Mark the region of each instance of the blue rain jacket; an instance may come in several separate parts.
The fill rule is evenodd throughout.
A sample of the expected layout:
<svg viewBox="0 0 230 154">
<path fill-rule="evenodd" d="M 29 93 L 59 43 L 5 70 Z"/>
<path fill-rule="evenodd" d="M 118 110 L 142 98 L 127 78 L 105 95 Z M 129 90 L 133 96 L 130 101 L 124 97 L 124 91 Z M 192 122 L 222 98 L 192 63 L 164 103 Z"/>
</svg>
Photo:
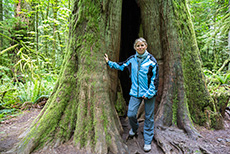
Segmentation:
<svg viewBox="0 0 230 154">
<path fill-rule="evenodd" d="M 117 63 L 117 62 L 108 61 L 108 63 L 107 63 L 110 68 L 112 68 L 123 71 L 126 67 L 129 70 L 132 84 L 131 87 L 130 92 L 129 94 L 137 98 L 140 98 L 144 96 L 149 99 L 156 95 L 157 95 L 158 85 L 159 82 L 158 65 L 156 60 L 149 52 L 147 56 L 138 67 L 137 54 L 130 56 L 126 61 Z"/>
</svg>

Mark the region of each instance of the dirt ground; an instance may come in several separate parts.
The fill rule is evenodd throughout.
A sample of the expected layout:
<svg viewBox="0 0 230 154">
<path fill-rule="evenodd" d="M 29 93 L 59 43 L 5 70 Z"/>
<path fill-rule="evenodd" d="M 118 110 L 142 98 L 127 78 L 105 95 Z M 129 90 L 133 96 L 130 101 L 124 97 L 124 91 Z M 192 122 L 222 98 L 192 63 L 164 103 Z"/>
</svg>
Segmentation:
<svg viewBox="0 0 230 154">
<path fill-rule="evenodd" d="M 39 109 L 33 109 L 29 111 L 24 111 L 21 115 L 1 123 L 0 126 L 0 153 L 5 154 L 19 141 L 18 138 L 30 125 L 35 118 L 41 110 Z M 202 142 L 212 143 L 212 146 L 206 147 L 211 153 L 216 154 L 230 154 L 230 118 L 226 113 L 225 122 L 225 129 L 221 130 L 208 130 L 204 127 L 196 126 L 197 129 L 203 137 Z M 126 140 L 130 128 L 129 127 L 127 118 L 122 118 L 121 120 L 124 130 L 122 137 L 126 143 L 129 149 L 131 154 L 144 154 L 143 147 L 144 142 L 143 141 L 143 122 L 140 123 L 140 127 L 138 132 L 138 136 L 131 139 Z M 47 149 L 41 153 L 41 151 L 33 152 L 33 154 L 55 154 L 53 153 L 60 154 L 74 154 L 77 152 L 71 142 L 62 145 L 54 149 Z M 162 150 L 157 146 L 155 140 L 152 143 L 152 150 L 147 154 L 163 154 Z M 85 154 L 84 151 L 79 150 L 77 153 L 81 154 Z"/>
</svg>

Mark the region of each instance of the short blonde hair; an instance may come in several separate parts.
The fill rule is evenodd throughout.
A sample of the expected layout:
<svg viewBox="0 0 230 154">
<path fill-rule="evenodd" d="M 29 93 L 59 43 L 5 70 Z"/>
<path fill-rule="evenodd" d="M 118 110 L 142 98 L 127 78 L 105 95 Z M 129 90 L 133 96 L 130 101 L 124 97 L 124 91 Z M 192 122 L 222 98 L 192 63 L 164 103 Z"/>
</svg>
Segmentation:
<svg viewBox="0 0 230 154">
<path fill-rule="evenodd" d="M 144 38 L 140 37 L 141 38 L 136 39 L 134 43 L 134 50 L 135 48 L 137 43 L 140 42 L 144 42 L 147 47 L 147 42 Z"/>
</svg>

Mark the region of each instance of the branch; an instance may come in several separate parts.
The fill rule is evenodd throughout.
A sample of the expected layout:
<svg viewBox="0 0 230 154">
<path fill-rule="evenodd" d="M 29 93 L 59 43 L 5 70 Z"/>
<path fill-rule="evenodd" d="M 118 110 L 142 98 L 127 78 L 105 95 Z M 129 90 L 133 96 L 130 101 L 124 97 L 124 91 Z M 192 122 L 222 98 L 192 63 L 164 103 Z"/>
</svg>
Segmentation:
<svg viewBox="0 0 230 154">
<path fill-rule="evenodd" d="M 1 35 L 6 38 L 19 44 L 16 45 L 18 46 L 20 44 L 22 46 L 27 50 L 33 53 L 38 54 L 46 63 L 47 61 L 43 55 L 41 53 L 33 51 L 33 49 L 31 49 L 27 46 L 26 45 L 23 41 L 20 41 L 20 42 L 9 37 L 1 33 L 0 34 Z M 15 45 L 13 46 L 12 46 L 2 51 L 0 54 L 1 55 L 6 52 L 15 48 L 17 46 Z"/>
<path fill-rule="evenodd" d="M 38 55 L 46 62 L 47 62 L 47 61 L 44 56 L 40 53 L 35 51 L 34 50 L 29 48 L 23 41 L 20 41 L 20 46 L 21 44 L 24 48 L 32 53 L 34 53 Z"/>
<path fill-rule="evenodd" d="M 216 73 L 217 74 L 222 71 L 225 66 L 230 62 L 230 59 L 226 59 L 221 67 Z"/>
<path fill-rule="evenodd" d="M 16 47 L 20 45 L 18 44 L 14 44 L 16 45 L 11 46 L 8 48 L 0 52 L 0 56 L 7 52 L 12 50 L 16 48 Z"/>
<path fill-rule="evenodd" d="M 19 43 L 18 41 L 11 38 L 1 33 L 0 34 L 1 35 L 6 38 L 14 42 Z"/>
</svg>

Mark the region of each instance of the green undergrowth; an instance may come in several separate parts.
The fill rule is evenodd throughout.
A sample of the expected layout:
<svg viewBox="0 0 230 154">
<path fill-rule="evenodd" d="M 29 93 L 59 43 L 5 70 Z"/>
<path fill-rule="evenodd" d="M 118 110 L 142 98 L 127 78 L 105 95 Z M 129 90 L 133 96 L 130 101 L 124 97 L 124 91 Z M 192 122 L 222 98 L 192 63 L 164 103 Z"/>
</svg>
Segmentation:
<svg viewBox="0 0 230 154">
<path fill-rule="evenodd" d="M 220 72 L 215 73 L 207 69 L 204 69 L 204 73 L 206 77 L 206 79 L 207 87 L 209 91 L 213 98 L 217 99 L 218 98 L 219 100 L 223 99 L 227 100 L 230 96 L 230 71 L 226 71 Z M 228 101 L 227 106 L 230 106 L 230 101 Z M 226 96 L 223 96 L 224 95 Z"/>
<path fill-rule="evenodd" d="M 2 75 L 0 87 L 0 121 L 3 121 L 9 118 L 14 117 L 19 114 L 23 104 L 27 102 L 28 103 L 33 104 L 38 103 L 39 99 L 39 98 L 44 97 L 48 98 L 54 86 L 57 79 L 57 75 L 47 74 L 40 74 L 40 78 L 35 78 L 31 80 L 29 76 L 27 75 L 13 76 L 4 71 L 0 71 L 1 75 Z"/>
<path fill-rule="evenodd" d="M 215 106 L 214 110 L 207 108 L 205 112 L 206 116 L 210 122 L 212 124 L 209 126 L 208 127 L 216 129 L 221 129 L 223 128 L 223 124 L 221 119 L 225 116 L 225 110 L 227 106 L 230 106 L 230 71 L 220 72 L 215 73 L 209 70 L 205 69 L 204 68 L 204 73 L 206 77 L 207 88 L 208 88 L 210 94 L 214 101 L 214 106 Z"/>
</svg>

